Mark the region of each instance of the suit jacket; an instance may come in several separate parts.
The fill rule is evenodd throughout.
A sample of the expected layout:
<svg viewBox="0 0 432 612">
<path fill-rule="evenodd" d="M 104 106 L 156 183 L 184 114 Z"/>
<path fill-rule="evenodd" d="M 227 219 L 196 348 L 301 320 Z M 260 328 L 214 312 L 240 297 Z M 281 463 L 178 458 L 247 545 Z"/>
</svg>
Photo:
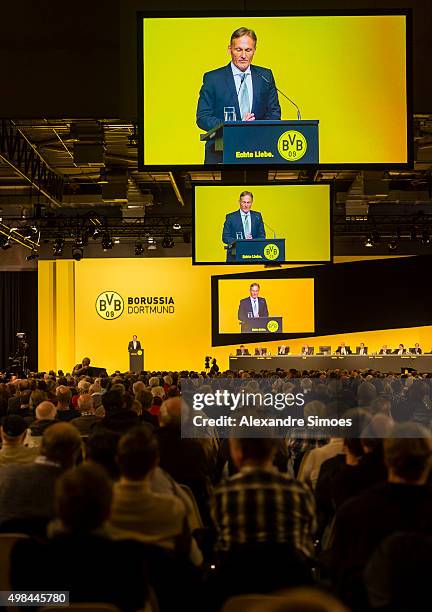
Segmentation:
<svg viewBox="0 0 432 612">
<path fill-rule="evenodd" d="M 368 353 L 368 347 L 364 346 L 366 347 L 363 347 L 364 354 L 367 355 Z M 362 347 L 357 347 L 356 350 L 356 354 L 359 355 L 360 353 L 360 348 Z"/>
<path fill-rule="evenodd" d="M 289 347 L 285 346 L 286 347 L 278 347 L 278 355 L 287 355 L 289 352 Z"/>
<path fill-rule="evenodd" d="M 410 352 L 413 354 L 422 354 L 422 350 L 419 346 L 418 348 L 414 347 L 410 349 Z"/>
<path fill-rule="evenodd" d="M 242 353 L 242 350 L 238 348 L 237 350 L 236 348 L 236 355 L 250 355 L 249 351 L 248 349 L 244 349 Z"/>
<path fill-rule="evenodd" d="M 380 349 L 379 353 L 380 355 L 383 354 L 392 354 L 392 350 L 388 348 L 384 351 L 384 349 Z"/>
<path fill-rule="evenodd" d="M 227 214 L 225 220 L 222 235 L 222 241 L 226 244 L 232 244 L 237 238 L 237 234 L 241 234 L 241 239 L 245 239 L 244 233 L 244 229 L 240 210 Z M 250 210 L 250 221 L 252 238 L 266 238 L 266 235 L 262 216 L 260 212 Z M 227 249 L 227 261 L 234 261 L 234 257 Z"/>
<path fill-rule="evenodd" d="M 133 350 L 137 350 L 141 350 L 141 345 L 140 341 L 137 340 L 136 343 L 137 345 L 136 349 L 133 348 L 133 341 L 130 341 L 128 345 L 128 350 L 129 352 Z"/>
<path fill-rule="evenodd" d="M 314 347 L 310 347 L 310 345 L 307 349 L 307 352 L 304 352 L 304 347 L 302 347 L 301 352 L 302 355 L 313 355 L 314 353 Z"/>
<path fill-rule="evenodd" d="M 224 122 L 224 107 L 235 107 L 236 117 L 240 121 L 240 112 L 236 87 L 230 61 L 228 65 L 211 71 L 204 74 L 203 81 L 199 96 L 196 117 L 197 126 L 206 132 Z M 273 75 L 271 70 L 262 67 L 250 65 L 253 90 L 253 98 L 251 111 L 257 120 L 280 120 L 282 116 Z M 222 163 L 222 153 L 215 151 L 215 139 L 213 138 L 206 142 L 205 153 L 205 164 L 211 164 Z"/>
<path fill-rule="evenodd" d="M 238 318 L 240 321 L 244 321 L 248 320 L 248 313 L 252 313 L 252 307 L 251 298 L 249 297 L 241 300 L 240 301 L 238 312 Z M 269 315 L 267 306 L 265 298 L 258 297 L 258 311 L 259 317 L 268 317 Z"/>
<path fill-rule="evenodd" d="M 350 347 L 344 346 L 346 354 L 352 354 L 352 351 Z M 338 354 L 341 354 L 342 350 L 342 346 L 338 346 L 336 350 L 337 355 Z"/>
<path fill-rule="evenodd" d="M 397 355 L 399 351 L 399 349 L 398 348 L 391 351 L 392 353 Z M 403 347 L 401 355 L 402 354 L 406 354 L 407 353 L 407 349 Z"/>
</svg>

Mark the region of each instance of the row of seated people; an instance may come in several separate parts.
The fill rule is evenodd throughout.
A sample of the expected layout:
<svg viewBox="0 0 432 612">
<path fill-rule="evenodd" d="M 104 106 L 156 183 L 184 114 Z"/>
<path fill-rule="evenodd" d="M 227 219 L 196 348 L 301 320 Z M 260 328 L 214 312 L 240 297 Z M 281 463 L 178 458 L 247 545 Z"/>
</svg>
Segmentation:
<svg viewBox="0 0 432 612">
<path fill-rule="evenodd" d="M 378 350 L 376 354 L 383 355 L 407 355 L 405 354 L 419 355 L 423 354 L 422 349 L 418 343 L 415 343 L 414 347 L 408 348 L 401 344 L 395 349 L 390 348 L 385 344 Z M 364 343 L 360 343 L 353 352 L 350 346 L 342 342 L 333 353 L 339 355 L 368 355 L 368 348 Z M 315 355 L 315 347 L 306 344 L 301 347 L 300 355 Z M 266 347 L 259 346 L 254 349 L 254 356 L 269 355 L 270 353 Z M 286 345 L 279 345 L 277 351 L 277 355 L 290 355 L 290 347 Z M 317 354 L 322 355 L 332 354 L 331 346 L 328 345 L 324 346 L 320 346 Z M 236 351 L 236 356 L 246 355 L 250 355 L 249 349 L 242 344 Z"/>
<path fill-rule="evenodd" d="M 108 601 L 127 611 L 142 609 L 153 587 L 161 612 L 182 608 L 216 611 L 231 594 L 271 591 L 296 586 L 328 586 L 354 610 L 368 610 L 386 606 L 386 610 L 420 609 L 421 598 L 428 594 L 428 560 L 432 551 L 432 492 L 429 483 L 432 449 L 429 414 L 428 429 L 416 423 L 394 424 L 398 402 L 421 408 L 429 390 L 422 378 L 413 376 L 342 375 L 328 373 L 333 384 L 323 390 L 322 377 L 310 378 L 309 394 L 313 402 L 329 405 L 340 392 L 347 407 L 355 405 L 362 432 L 358 439 L 218 439 L 189 439 L 181 437 L 181 399 L 177 396 L 166 397 L 178 383 L 178 374 L 169 375 L 174 385 L 163 385 L 161 375 L 120 375 L 104 383 L 99 392 L 104 413 L 96 422 L 93 413 L 80 416 L 92 422 L 84 441 L 74 419 L 55 419 L 44 429 L 38 454 L 20 463 L 12 452 L 0 468 L 0 531 L 24 533 L 33 537 L 18 542 L 11 554 L 11 586 L 17 590 L 64 589 L 66 582 L 72 601 Z M 2 424 L 2 452 L 26 445 L 25 420 L 12 409 Z M 138 403 L 143 391 L 165 386 L 163 400 L 153 424 L 133 409 L 129 398 Z M 267 372 L 274 385 L 293 384 L 292 372 Z M 194 499 L 198 504 L 205 528 L 197 529 Z M 67 378 L 70 388 L 77 389 L 82 381 L 95 384 L 94 380 Z M 202 378 L 206 382 L 204 374 L 182 372 L 182 377 Z M 382 432 L 384 420 L 389 434 L 384 440 L 373 433 Z M 416 413 L 406 413 L 401 420 L 417 419 Z M 190 498 L 181 484 L 187 485 L 195 494 Z M 16 381 L 17 396 L 23 381 Z"/>
</svg>

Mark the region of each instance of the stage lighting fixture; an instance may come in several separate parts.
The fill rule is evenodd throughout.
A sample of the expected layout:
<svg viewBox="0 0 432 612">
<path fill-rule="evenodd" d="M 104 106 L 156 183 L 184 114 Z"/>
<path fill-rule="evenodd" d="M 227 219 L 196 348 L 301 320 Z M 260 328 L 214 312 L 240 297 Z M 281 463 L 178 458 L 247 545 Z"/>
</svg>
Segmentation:
<svg viewBox="0 0 432 612">
<path fill-rule="evenodd" d="M 75 245 L 72 249 L 72 256 L 75 261 L 79 261 L 82 259 L 83 255 L 83 249 L 81 246 L 77 246 Z"/>
<path fill-rule="evenodd" d="M 429 231 L 426 231 L 426 230 L 422 232 L 421 237 L 421 243 L 424 245 L 430 244 L 431 240 L 431 237 Z"/>
<path fill-rule="evenodd" d="M 115 244 L 120 244 L 120 239 L 118 237 L 114 237 L 113 242 Z"/>
<path fill-rule="evenodd" d="M 113 248 L 113 242 L 109 234 L 107 232 L 103 234 L 101 243 L 102 245 L 103 250 L 105 251 L 109 250 Z"/>
<path fill-rule="evenodd" d="M 155 240 L 154 239 L 152 236 L 148 236 L 147 238 L 147 242 L 150 244 L 154 243 Z"/>
<path fill-rule="evenodd" d="M 155 242 L 153 238 L 153 242 L 148 244 L 147 249 L 150 250 L 156 250 L 157 246 L 156 242 Z"/>
<path fill-rule="evenodd" d="M 396 250 L 398 246 L 398 243 L 396 239 L 393 239 L 389 241 L 388 245 L 388 249 L 392 251 Z"/>
<path fill-rule="evenodd" d="M 139 256 L 143 254 L 144 250 L 143 244 L 141 242 L 137 242 L 134 249 L 136 257 L 137 256 Z"/>
<path fill-rule="evenodd" d="M 181 225 L 178 223 L 174 223 L 173 225 L 173 229 L 175 230 L 179 230 L 181 229 Z"/>
<path fill-rule="evenodd" d="M 364 247 L 371 248 L 374 246 L 374 241 L 372 235 L 369 235 L 364 242 Z"/>
<path fill-rule="evenodd" d="M 32 250 L 30 254 L 27 257 L 26 255 L 26 260 L 28 261 L 37 259 L 39 256 L 38 252 L 36 250 Z"/>
<path fill-rule="evenodd" d="M 55 239 L 53 247 L 53 255 L 58 256 L 62 255 L 64 247 L 65 242 L 63 238 L 59 237 Z"/>
<path fill-rule="evenodd" d="M 174 246 L 174 242 L 173 237 L 169 234 L 165 234 L 165 235 L 162 241 L 162 248 L 173 248 Z"/>
</svg>

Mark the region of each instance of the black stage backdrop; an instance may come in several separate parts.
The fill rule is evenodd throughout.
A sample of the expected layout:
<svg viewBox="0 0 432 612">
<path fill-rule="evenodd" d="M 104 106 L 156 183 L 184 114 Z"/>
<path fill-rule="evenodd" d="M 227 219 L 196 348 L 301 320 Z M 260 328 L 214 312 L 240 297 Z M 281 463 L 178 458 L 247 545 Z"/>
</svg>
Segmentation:
<svg viewBox="0 0 432 612">
<path fill-rule="evenodd" d="M 38 294 L 37 271 L 22 271 L 20 272 L 0 272 L 0 370 L 4 370 L 8 364 L 8 357 L 14 354 L 17 346 L 16 335 L 18 331 L 26 332 L 29 345 L 29 368 L 35 370 L 37 366 L 37 342 Z"/>
</svg>

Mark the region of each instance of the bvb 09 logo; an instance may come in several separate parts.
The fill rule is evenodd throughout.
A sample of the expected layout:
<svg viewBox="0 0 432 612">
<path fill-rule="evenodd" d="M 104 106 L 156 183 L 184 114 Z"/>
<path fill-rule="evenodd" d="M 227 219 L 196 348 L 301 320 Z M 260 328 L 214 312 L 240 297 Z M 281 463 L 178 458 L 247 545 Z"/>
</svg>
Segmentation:
<svg viewBox="0 0 432 612">
<path fill-rule="evenodd" d="M 274 332 L 278 331 L 279 327 L 278 321 L 272 320 L 267 323 L 267 328 L 269 332 Z"/>
<path fill-rule="evenodd" d="M 122 297 L 116 292 L 112 291 L 107 291 L 102 293 L 97 297 L 96 302 L 96 310 L 99 316 L 106 320 L 112 320 L 117 318 L 123 313 L 124 307 L 124 301 Z"/>
<path fill-rule="evenodd" d="M 279 249 L 276 244 L 272 244 L 270 243 L 265 246 L 263 254 L 264 254 L 264 258 L 274 261 L 279 255 Z"/>
<path fill-rule="evenodd" d="M 307 148 L 307 142 L 303 134 L 294 130 L 285 131 L 279 138 L 278 143 L 278 152 L 283 158 L 289 161 L 297 161 L 305 155 Z"/>
</svg>

